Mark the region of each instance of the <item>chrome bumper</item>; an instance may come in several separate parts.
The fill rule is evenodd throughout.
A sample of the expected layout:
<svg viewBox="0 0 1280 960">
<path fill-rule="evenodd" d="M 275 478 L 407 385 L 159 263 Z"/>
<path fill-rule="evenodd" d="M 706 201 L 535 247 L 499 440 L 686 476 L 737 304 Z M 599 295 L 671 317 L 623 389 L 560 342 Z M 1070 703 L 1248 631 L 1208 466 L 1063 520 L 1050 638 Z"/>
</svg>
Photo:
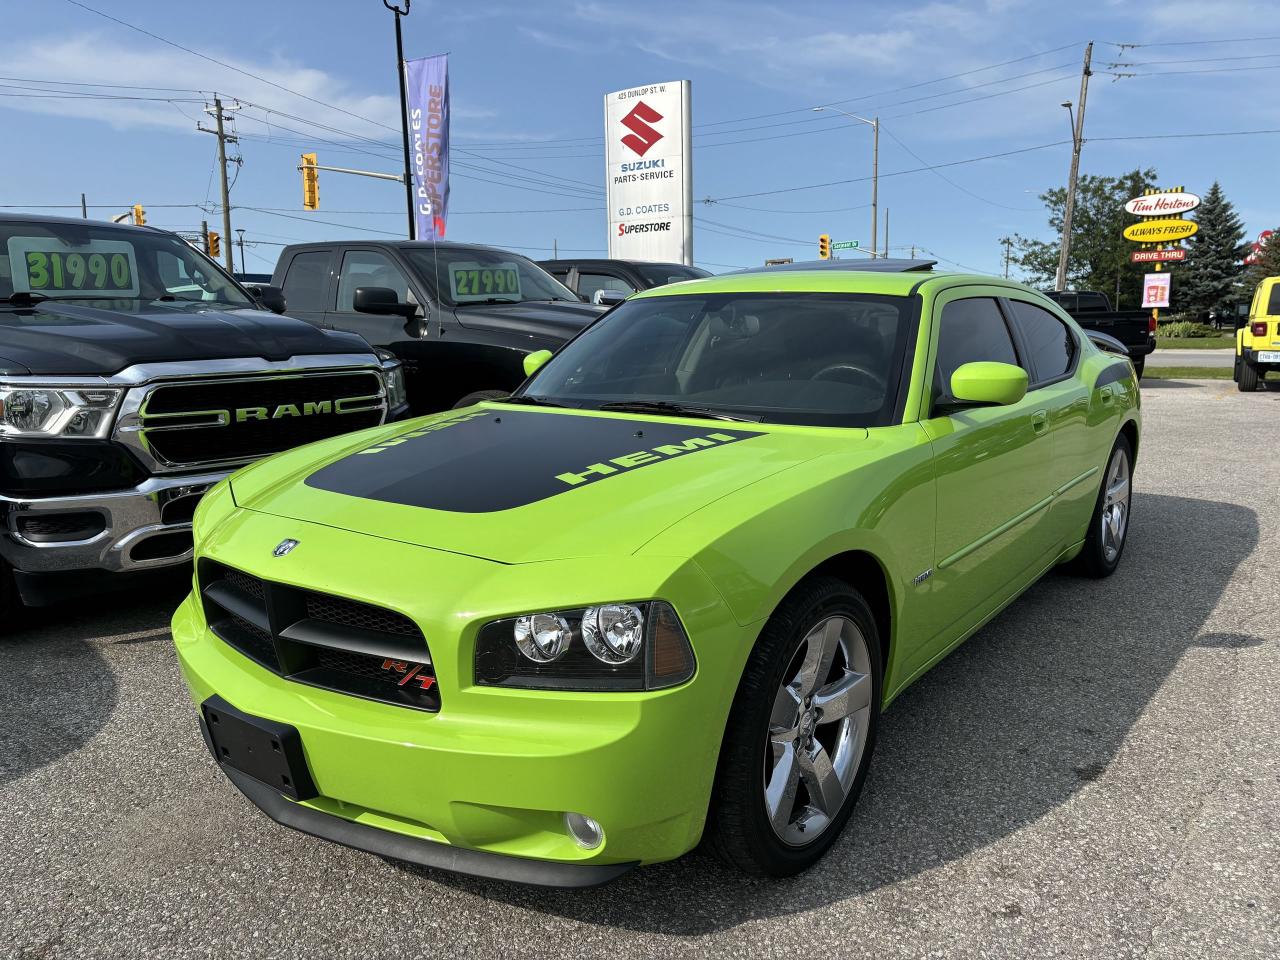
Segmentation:
<svg viewBox="0 0 1280 960">
<path fill-rule="evenodd" d="M 150 478 L 132 489 L 96 494 L 57 497 L 17 498 L 0 495 L 0 555 L 17 570 L 34 573 L 97 569 L 118 572 L 159 568 L 190 561 L 193 550 L 189 547 L 178 553 L 136 559 L 132 556 L 136 548 L 157 535 L 190 533 L 191 522 L 164 522 L 163 507 L 180 498 L 199 495 L 230 474 L 230 470 L 196 475 Z M 71 514 L 98 514 L 103 520 L 103 529 L 87 539 L 71 540 L 42 539 L 38 542 L 21 533 L 22 522 Z"/>
</svg>

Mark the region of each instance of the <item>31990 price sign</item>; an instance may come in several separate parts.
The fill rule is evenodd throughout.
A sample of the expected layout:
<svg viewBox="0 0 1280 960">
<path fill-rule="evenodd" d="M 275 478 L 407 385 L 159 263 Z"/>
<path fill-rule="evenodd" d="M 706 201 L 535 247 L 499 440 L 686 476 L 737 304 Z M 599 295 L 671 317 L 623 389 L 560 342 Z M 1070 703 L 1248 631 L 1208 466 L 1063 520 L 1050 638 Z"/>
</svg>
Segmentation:
<svg viewBox="0 0 1280 960">
<path fill-rule="evenodd" d="M 9 263 L 15 289 L 49 296 L 100 293 L 113 297 L 139 295 L 139 284 L 135 252 L 132 243 L 110 240 L 91 240 L 82 244 L 70 245 L 45 237 L 11 237 L 8 242 Z"/>
</svg>

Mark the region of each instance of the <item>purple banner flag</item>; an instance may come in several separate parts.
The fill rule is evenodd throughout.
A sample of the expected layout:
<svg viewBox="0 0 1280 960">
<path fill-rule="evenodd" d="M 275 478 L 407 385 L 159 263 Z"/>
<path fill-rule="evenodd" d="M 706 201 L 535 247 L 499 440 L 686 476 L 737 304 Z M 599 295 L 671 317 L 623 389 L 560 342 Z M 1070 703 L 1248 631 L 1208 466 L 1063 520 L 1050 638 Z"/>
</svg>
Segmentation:
<svg viewBox="0 0 1280 960">
<path fill-rule="evenodd" d="M 443 239 L 445 235 L 449 193 L 449 100 L 447 54 L 432 57 L 410 60 L 405 63 L 410 139 L 415 199 L 416 238 L 420 240 Z"/>
</svg>

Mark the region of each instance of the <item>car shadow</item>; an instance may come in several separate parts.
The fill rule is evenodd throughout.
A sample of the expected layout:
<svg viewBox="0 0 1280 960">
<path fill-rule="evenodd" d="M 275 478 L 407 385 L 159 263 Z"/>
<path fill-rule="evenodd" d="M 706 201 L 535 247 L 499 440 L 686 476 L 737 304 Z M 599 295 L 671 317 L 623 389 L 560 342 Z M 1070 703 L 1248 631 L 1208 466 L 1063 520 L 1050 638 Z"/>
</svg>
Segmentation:
<svg viewBox="0 0 1280 960">
<path fill-rule="evenodd" d="M 148 579 L 146 590 L 131 590 L 55 606 L 21 611 L 7 634 L 0 636 L 0 679 L 5 693 L 0 698 L 0 787 L 69 754 L 92 739 L 112 715 L 118 699 L 117 682 L 107 654 L 112 644 L 131 645 L 167 640 L 170 616 L 190 583 L 186 577 Z"/>
<path fill-rule="evenodd" d="M 795 880 L 767 881 L 746 879 L 700 851 L 666 864 L 638 869 L 607 887 L 565 893 L 461 877 L 400 864 L 402 869 L 464 892 L 581 922 L 672 935 L 699 935 L 761 918 L 803 912 L 905 880 L 963 856 L 1045 817 L 1106 771 L 1138 717 L 1190 647 L 1243 648 L 1259 642 L 1243 634 L 1200 634 L 1237 566 L 1253 551 L 1259 537 L 1255 512 L 1236 504 L 1136 493 L 1130 542 L 1118 573 L 1102 582 L 1053 572 L 898 698 L 883 717 L 877 752 L 862 798 L 841 839 L 813 869 Z M 1196 576 L 1169 575 L 1194 569 Z"/>
</svg>

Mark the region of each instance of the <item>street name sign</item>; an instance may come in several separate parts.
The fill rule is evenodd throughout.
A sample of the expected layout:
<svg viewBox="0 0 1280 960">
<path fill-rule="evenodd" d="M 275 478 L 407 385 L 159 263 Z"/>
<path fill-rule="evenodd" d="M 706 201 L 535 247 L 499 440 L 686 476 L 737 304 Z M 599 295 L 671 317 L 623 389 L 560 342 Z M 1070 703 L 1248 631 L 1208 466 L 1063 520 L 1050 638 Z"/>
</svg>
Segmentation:
<svg viewBox="0 0 1280 960">
<path fill-rule="evenodd" d="M 831 247 L 833 250 L 852 249 L 858 248 L 860 241 L 842 241 L 833 243 Z"/>
</svg>

